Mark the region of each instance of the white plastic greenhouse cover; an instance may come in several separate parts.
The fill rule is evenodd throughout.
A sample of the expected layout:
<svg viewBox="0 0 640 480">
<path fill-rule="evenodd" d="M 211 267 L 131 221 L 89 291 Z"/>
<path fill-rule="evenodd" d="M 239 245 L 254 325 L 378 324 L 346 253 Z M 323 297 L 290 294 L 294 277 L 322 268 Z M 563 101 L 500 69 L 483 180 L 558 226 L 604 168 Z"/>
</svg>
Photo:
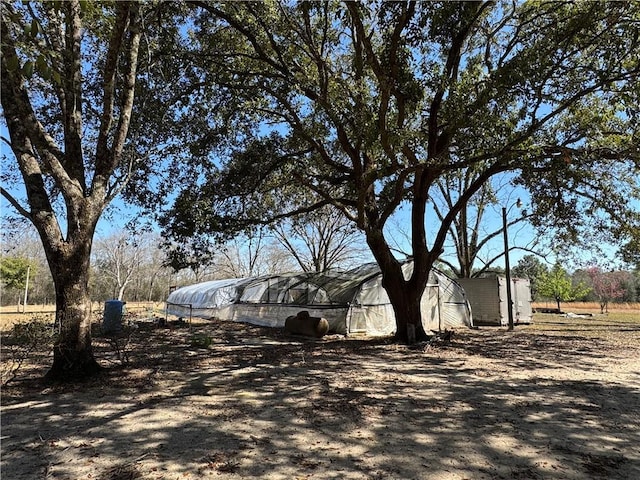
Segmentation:
<svg viewBox="0 0 640 480">
<path fill-rule="evenodd" d="M 283 327 L 286 318 L 306 309 L 313 316 L 321 316 L 329 321 L 330 331 L 337 333 L 361 333 L 369 335 L 389 335 L 394 333 L 396 328 L 394 312 L 386 292 L 382 286 L 382 278 L 378 264 L 367 264 L 347 272 L 297 273 L 238 279 L 219 280 L 183 287 L 172 292 L 167 299 L 167 313 L 183 317 L 192 316 L 244 322 L 273 327 Z M 432 270 L 422 301 L 423 323 L 424 329 L 437 331 L 458 326 L 472 326 L 471 312 L 462 287 L 439 271 Z M 410 275 L 413 265 L 408 261 L 403 267 L 406 276 Z"/>
</svg>

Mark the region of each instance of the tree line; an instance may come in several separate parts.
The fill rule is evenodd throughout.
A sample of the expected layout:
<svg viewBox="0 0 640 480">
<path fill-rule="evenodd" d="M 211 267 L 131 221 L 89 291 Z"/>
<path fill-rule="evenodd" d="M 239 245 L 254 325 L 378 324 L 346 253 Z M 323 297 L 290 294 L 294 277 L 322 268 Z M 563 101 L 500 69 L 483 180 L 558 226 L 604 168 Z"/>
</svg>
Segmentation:
<svg viewBox="0 0 640 480">
<path fill-rule="evenodd" d="M 92 256 L 89 291 L 92 302 L 101 302 L 112 299 L 136 302 L 164 302 L 171 289 L 189 284 L 218 279 L 239 278 L 297 271 L 318 272 L 330 269 L 350 269 L 370 259 L 367 255 L 363 242 L 355 230 L 346 227 L 340 218 L 319 214 L 292 222 L 284 222 L 249 237 L 237 237 L 205 255 L 188 244 L 178 248 L 166 242 L 159 232 L 148 229 L 143 221 L 130 222 L 127 227 L 96 238 Z M 19 310 L 25 299 L 24 293 L 29 304 L 49 304 L 54 302 L 55 291 L 42 246 L 32 230 L 23 228 L 13 235 L 3 234 L 3 252 L 0 256 L 0 277 L 3 287 L 2 305 L 16 305 Z"/>
<path fill-rule="evenodd" d="M 607 312 L 610 303 L 632 303 L 640 301 L 640 264 L 634 270 L 614 269 L 609 269 L 596 265 L 570 270 L 558 262 L 549 267 L 534 255 L 525 255 L 512 270 L 511 274 L 516 277 L 526 278 L 530 280 L 532 301 L 554 301 L 560 311 L 562 302 L 582 301 L 587 302 L 596 302 L 600 304 L 601 313 Z"/>
<path fill-rule="evenodd" d="M 263 241 L 263 245 L 253 245 L 249 238 L 243 243 L 237 239 L 227 245 L 205 262 L 200 259 L 193 267 L 187 262 L 175 269 L 175 260 L 163 246 L 162 237 L 157 233 L 145 231 L 137 236 L 126 230 L 97 238 L 93 256 L 89 289 L 92 302 L 102 302 L 112 299 L 135 302 L 163 302 L 172 288 L 203 281 L 227 278 L 236 278 L 288 272 L 296 270 L 321 271 L 332 268 L 348 268 L 354 266 L 356 261 L 363 261 L 362 251 L 350 243 L 346 249 L 343 243 L 325 245 L 327 255 L 303 262 L 301 258 L 304 244 L 309 252 L 320 251 L 323 246 L 317 231 L 315 237 L 307 224 L 303 243 L 293 237 L 287 237 L 285 242 L 278 232 Z M 610 303 L 635 303 L 640 301 L 640 265 L 633 269 L 608 269 L 598 266 L 568 269 L 557 262 L 550 266 L 537 255 L 529 254 L 521 258 L 511 270 L 511 276 L 530 280 L 531 298 L 534 302 L 552 301 L 560 310 L 562 302 L 599 302 L 602 314 L 607 312 Z M 2 305 L 23 305 L 26 288 L 28 304 L 43 305 L 52 303 L 55 293 L 53 284 L 42 249 L 36 237 L 25 234 L 9 249 L 0 258 L 0 277 L 3 287 Z M 471 273 L 475 276 L 504 275 L 504 269 L 496 268 L 489 271 L 481 268 Z M 453 278 L 460 277 L 445 262 L 439 266 Z"/>
</svg>

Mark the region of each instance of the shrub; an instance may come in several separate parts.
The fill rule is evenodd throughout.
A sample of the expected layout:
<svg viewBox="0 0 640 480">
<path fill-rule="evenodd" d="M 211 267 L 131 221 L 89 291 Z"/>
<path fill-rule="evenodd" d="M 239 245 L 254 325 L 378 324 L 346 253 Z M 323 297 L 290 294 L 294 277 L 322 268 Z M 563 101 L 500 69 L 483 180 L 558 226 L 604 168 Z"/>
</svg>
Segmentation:
<svg viewBox="0 0 640 480">
<path fill-rule="evenodd" d="M 3 339 L 3 348 L 8 349 L 8 354 L 2 363 L 2 371 L 0 372 L 3 386 L 15 379 L 20 369 L 26 361 L 44 352 L 48 352 L 52 349 L 56 334 L 54 327 L 51 323 L 44 319 L 39 317 L 33 317 L 29 322 L 14 324 L 12 329 L 8 336 Z"/>
</svg>

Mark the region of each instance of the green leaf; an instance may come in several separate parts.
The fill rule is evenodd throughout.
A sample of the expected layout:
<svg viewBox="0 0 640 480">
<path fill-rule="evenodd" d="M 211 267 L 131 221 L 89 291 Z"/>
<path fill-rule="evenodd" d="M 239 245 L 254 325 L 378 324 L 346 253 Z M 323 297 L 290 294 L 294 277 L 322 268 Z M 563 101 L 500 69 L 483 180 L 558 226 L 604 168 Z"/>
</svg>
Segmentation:
<svg viewBox="0 0 640 480">
<path fill-rule="evenodd" d="M 36 70 L 39 74 L 44 80 L 50 80 L 52 71 L 46 60 L 41 54 L 36 61 Z"/>
<path fill-rule="evenodd" d="M 30 60 L 23 65 L 22 70 L 23 75 L 27 78 L 31 78 L 33 74 L 34 70 L 34 63 Z"/>
<path fill-rule="evenodd" d="M 35 19 L 33 19 L 31 23 L 30 33 L 32 38 L 34 38 L 38 35 L 39 31 L 39 25 L 37 20 Z"/>
<path fill-rule="evenodd" d="M 46 57 L 41 54 L 37 57 L 36 62 L 36 72 L 37 70 L 40 74 L 41 73 L 49 68 L 47 62 Z"/>
</svg>

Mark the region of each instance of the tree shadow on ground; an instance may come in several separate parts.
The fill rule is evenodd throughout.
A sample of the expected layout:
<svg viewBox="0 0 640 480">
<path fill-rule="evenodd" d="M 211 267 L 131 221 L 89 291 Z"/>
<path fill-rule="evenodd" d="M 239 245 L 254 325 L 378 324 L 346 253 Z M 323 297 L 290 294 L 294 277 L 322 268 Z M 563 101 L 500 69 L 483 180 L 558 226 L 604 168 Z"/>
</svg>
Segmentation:
<svg viewBox="0 0 640 480">
<path fill-rule="evenodd" d="M 587 339 L 573 334 L 557 338 L 540 333 L 484 331 L 458 332 L 450 345 L 425 345 L 423 349 L 411 349 L 385 340 L 347 339 L 332 337 L 313 342 L 290 337 L 280 331 L 219 322 L 187 328 L 160 329 L 144 324 L 133 339 L 128 368 L 110 367 L 103 376 L 82 385 L 43 387 L 30 380 L 3 392 L 3 472 L 6 478 L 99 478 L 105 480 L 179 478 L 272 478 L 417 479 L 456 478 L 493 479 L 640 478 L 639 384 L 626 385 L 609 378 L 572 378 L 564 372 L 602 367 L 610 352 L 606 341 Z M 212 338 L 209 348 L 193 348 L 194 334 Z M 97 339 L 96 351 L 106 359 L 110 351 Z"/>
</svg>

